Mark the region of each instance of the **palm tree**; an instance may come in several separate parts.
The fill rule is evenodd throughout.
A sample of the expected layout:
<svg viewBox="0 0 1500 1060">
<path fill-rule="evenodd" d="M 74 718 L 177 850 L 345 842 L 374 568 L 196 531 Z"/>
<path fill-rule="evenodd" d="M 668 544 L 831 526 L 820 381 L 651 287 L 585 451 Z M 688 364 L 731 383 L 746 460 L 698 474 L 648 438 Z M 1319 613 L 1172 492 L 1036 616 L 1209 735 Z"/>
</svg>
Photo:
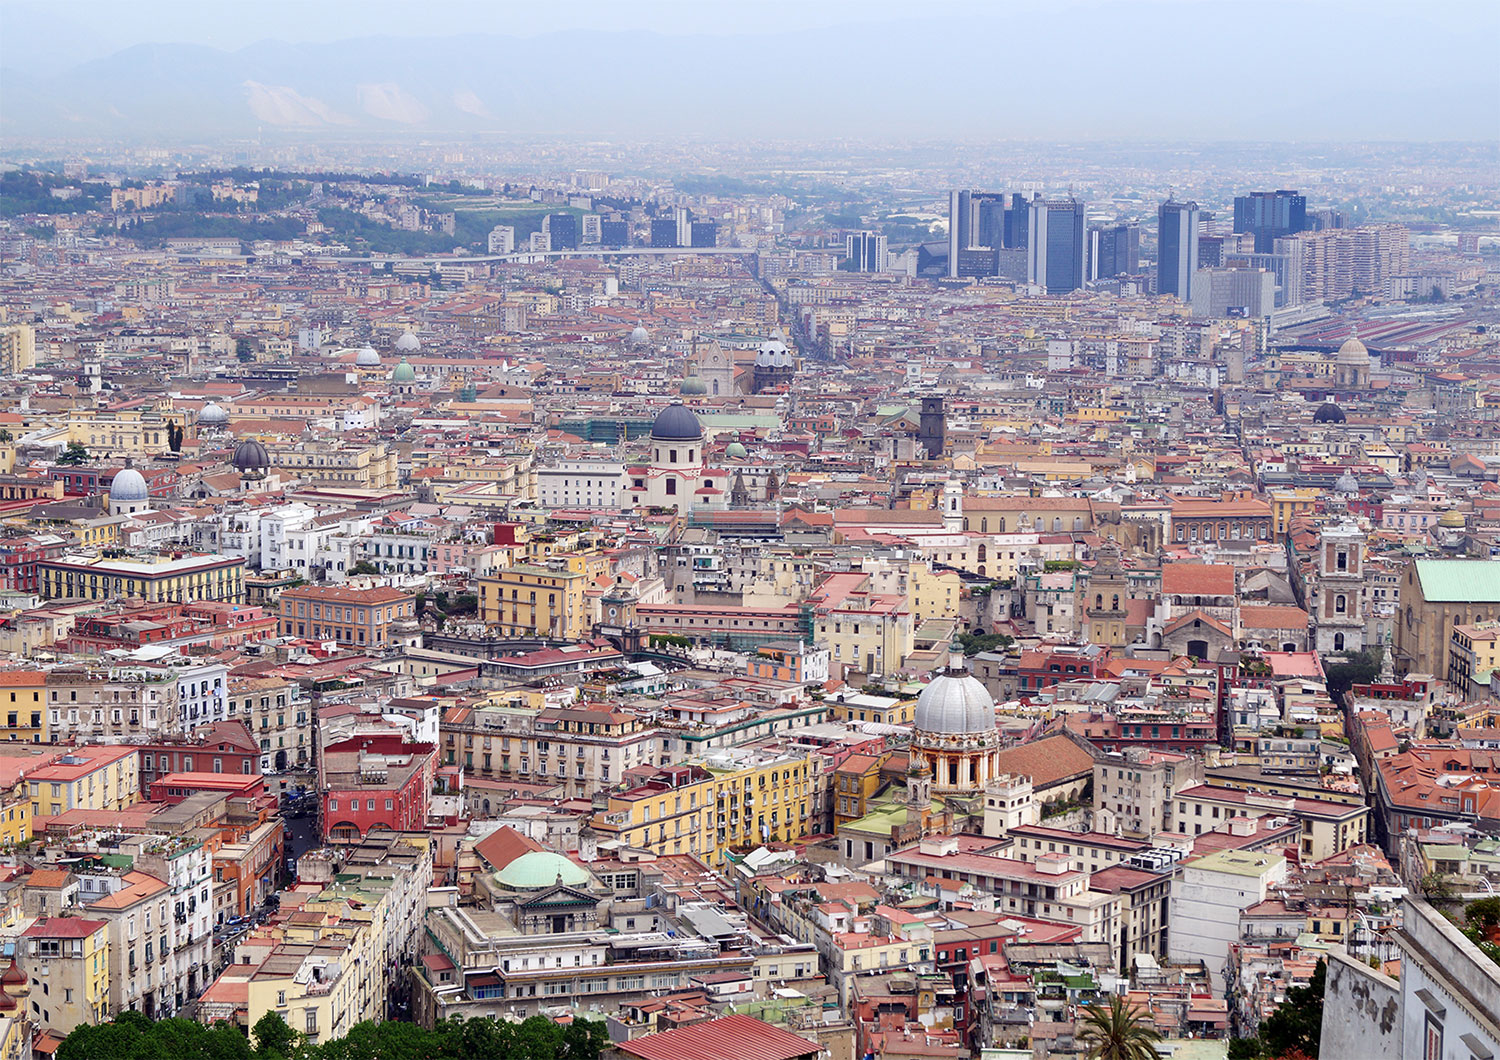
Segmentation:
<svg viewBox="0 0 1500 1060">
<path fill-rule="evenodd" d="M 1111 996 L 1107 1005 L 1091 1004 L 1084 1008 L 1080 1025 L 1079 1037 L 1085 1046 L 1087 1060 L 1158 1060 L 1159 1056 L 1154 1044 L 1162 1040 L 1161 1035 L 1118 996 Z"/>
</svg>

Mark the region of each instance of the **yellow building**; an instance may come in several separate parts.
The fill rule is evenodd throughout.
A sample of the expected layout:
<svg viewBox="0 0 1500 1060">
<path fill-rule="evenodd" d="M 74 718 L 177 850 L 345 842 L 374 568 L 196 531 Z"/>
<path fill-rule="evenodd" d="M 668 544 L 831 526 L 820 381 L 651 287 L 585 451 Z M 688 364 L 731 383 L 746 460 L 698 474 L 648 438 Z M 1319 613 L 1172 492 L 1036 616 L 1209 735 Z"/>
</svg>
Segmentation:
<svg viewBox="0 0 1500 1060">
<path fill-rule="evenodd" d="M 69 412 L 67 441 L 85 446 L 95 461 L 129 457 L 157 456 L 170 452 L 167 429 L 170 422 L 185 427 L 185 418 L 182 414 L 150 409 L 106 410 L 74 409 Z"/>
<path fill-rule="evenodd" d="M 716 869 L 723 865 L 726 852 L 747 850 L 766 842 L 792 842 L 809 834 L 812 792 L 810 761 L 790 755 L 773 756 L 743 748 L 722 749 L 700 761 L 665 767 L 644 784 L 608 796 L 607 808 L 591 820 L 599 837 L 658 854 L 692 854 Z"/>
<path fill-rule="evenodd" d="M 79 1025 L 104 1023 L 109 1017 L 108 988 L 110 971 L 107 921 L 68 916 L 40 918 L 24 932 L 18 946 L 22 970 L 28 975 L 34 1022 L 57 1036 L 64 1037 Z"/>
<path fill-rule="evenodd" d="M 865 816 L 869 811 L 870 802 L 880 789 L 882 768 L 891 756 L 892 751 L 884 751 L 878 754 L 857 754 L 849 756 L 834 772 L 834 808 L 835 830 L 847 823 Z"/>
<path fill-rule="evenodd" d="M 1317 501 L 1324 495 L 1320 489 L 1302 487 L 1297 488 L 1270 490 L 1268 496 L 1272 511 L 1272 521 L 1275 534 L 1280 537 L 1285 535 L 1293 518 L 1301 515 L 1314 513 Z"/>
<path fill-rule="evenodd" d="M 895 697 L 868 693 L 843 693 L 824 703 L 830 708 L 830 720 L 853 723 L 866 721 L 893 725 L 909 725 L 913 722 L 916 699 Z"/>
<path fill-rule="evenodd" d="M 35 366 L 35 333 L 31 325 L 17 324 L 0 328 L 0 371 L 7 375 L 18 376 Z"/>
<path fill-rule="evenodd" d="M 481 620 L 498 628 L 502 636 L 544 636 L 577 640 L 588 632 L 589 612 L 584 591 L 590 581 L 581 568 L 585 565 L 582 556 L 553 557 L 546 565 L 522 564 L 505 569 L 490 577 L 479 579 L 479 605 Z"/>
<path fill-rule="evenodd" d="M 115 745 L 91 745 L 71 749 L 68 754 L 54 762 L 31 772 L 26 777 L 33 821 L 38 816 L 54 816 L 72 809 L 118 811 L 133 805 L 140 797 L 140 774 L 139 748 Z"/>
<path fill-rule="evenodd" d="M 37 562 L 41 593 L 45 599 L 81 598 L 91 600 L 105 600 L 128 596 L 140 597 L 151 603 L 214 601 L 237 604 L 244 602 L 244 559 L 207 553 L 174 558 L 164 555 L 151 555 L 139 558 L 115 559 L 83 555 L 71 555 Z"/>
<path fill-rule="evenodd" d="M 904 596 L 873 592 L 867 589 L 868 576 L 858 572 L 830 574 L 814 591 L 808 600 L 813 609 L 815 644 L 830 651 L 830 673 L 841 677 L 846 666 L 867 674 L 895 672 L 914 648 L 912 614 Z"/>
<path fill-rule="evenodd" d="M 1453 629 L 1449 646 L 1447 679 L 1451 687 L 1465 700 L 1483 699 L 1488 693 L 1490 675 L 1500 664 L 1500 621 L 1491 620 L 1486 622 L 1456 625 Z"/>
<path fill-rule="evenodd" d="M 46 672 L 32 670 L 12 670 L 0 672 L 0 707 L 6 724 L 3 739 L 12 742 L 41 743 L 49 742 L 46 709 Z"/>
<path fill-rule="evenodd" d="M 299 442 L 293 445 L 267 447 L 273 467 L 314 485 L 379 490 L 396 489 L 399 485 L 399 474 L 396 454 L 381 443 L 370 445 L 341 445 L 337 443 Z"/>
</svg>

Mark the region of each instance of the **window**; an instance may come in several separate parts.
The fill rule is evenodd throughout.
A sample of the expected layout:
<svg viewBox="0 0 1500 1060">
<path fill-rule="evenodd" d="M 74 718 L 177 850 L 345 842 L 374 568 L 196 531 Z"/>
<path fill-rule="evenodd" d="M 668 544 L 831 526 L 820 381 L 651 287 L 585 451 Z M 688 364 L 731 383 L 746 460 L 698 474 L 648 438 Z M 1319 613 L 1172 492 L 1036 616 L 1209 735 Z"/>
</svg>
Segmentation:
<svg viewBox="0 0 1500 1060">
<path fill-rule="evenodd" d="M 307 1034 L 312 1035 L 317 1034 L 317 1010 L 309 1007 L 306 1011 L 306 1019 L 305 1026 Z"/>
</svg>

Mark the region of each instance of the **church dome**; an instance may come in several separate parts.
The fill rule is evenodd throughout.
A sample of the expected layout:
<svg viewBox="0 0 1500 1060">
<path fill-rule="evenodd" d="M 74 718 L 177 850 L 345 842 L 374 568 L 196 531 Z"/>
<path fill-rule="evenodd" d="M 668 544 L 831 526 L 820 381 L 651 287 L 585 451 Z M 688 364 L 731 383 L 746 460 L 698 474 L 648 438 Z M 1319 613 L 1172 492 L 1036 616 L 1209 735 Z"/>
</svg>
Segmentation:
<svg viewBox="0 0 1500 1060">
<path fill-rule="evenodd" d="M 1337 353 L 1336 364 L 1345 366 L 1369 368 L 1369 353 L 1367 348 L 1356 336 L 1352 336 L 1343 342 Z"/>
<path fill-rule="evenodd" d="M 1350 471 L 1346 470 L 1336 481 L 1335 486 L 1336 493 L 1353 495 L 1358 493 L 1359 487 L 1358 480 Z"/>
<path fill-rule="evenodd" d="M 707 395 L 707 385 L 701 377 L 695 376 L 690 376 L 683 379 L 679 388 L 680 394 L 691 396 Z"/>
<path fill-rule="evenodd" d="M 769 368 L 783 368 L 792 366 L 792 356 L 787 346 L 779 340 L 771 339 L 761 344 L 755 361 L 756 367 Z"/>
<path fill-rule="evenodd" d="M 403 358 L 393 371 L 391 378 L 394 383 L 403 384 L 415 382 L 416 378 L 415 369 L 411 366 L 407 360 Z"/>
<path fill-rule="evenodd" d="M 1454 529 L 1463 529 L 1466 525 L 1466 521 L 1463 513 L 1456 509 L 1450 509 L 1442 514 L 1438 521 L 1438 525 L 1445 528 Z"/>
<path fill-rule="evenodd" d="M 678 401 L 668 406 L 655 418 L 651 431 L 651 439 L 661 441 L 697 441 L 703 437 L 703 431 L 697 416 Z"/>
<path fill-rule="evenodd" d="M 24 984 L 28 981 L 25 973 L 20 970 L 14 957 L 2 975 L 0 973 L 0 985 L 7 987 L 13 987 L 20 984 Z"/>
<path fill-rule="evenodd" d="M 1315 413 L 1313 419 L 1315 423 L 1325 423 L 1340 424 L 1345 422 L 1346 416 L 1343 410 L 1336 404 L 1330 401 L 1322 404 Z"/>
<path fill-rule="evenodd" d="M 115 475 L 109 488 L 109 498 L 112 503 L 132 503 L 146 501 L 150 495 L 147 482 L 142 474 L 133 468 L 125 468 Z"/>
<path fill-rule="evenodd" d="M 727 458 L 738 460 L 744 459 L 748 456 L 746 447 L 741 442 L 732 442 L 726 447 L 725 454 Z"/>
<path fill-rule="evenodd" d="M 555 885 L 560 881 L 566 885 L 576 887 L 586 885 L 590 879 L 588 872 L 563 855 L 547 851 L 531 851 L 516 858 L 503 867 L 497 874 L 498 881 L 507 887 L 519 890 L 541 890 Z"/>
<path fill-rule="evenodd" d="M 996 728 L 993 698 L 980 681 L 961 668 L 951 667 L 936 676 L 918 696 L 913 723 L 916 734 L 957 735 L 992 733 Z"/>
<path fill-rule="evenodd" d="M 239 442 L 234 451 L 231 462 L 236 469 L 243 473 L 263 472 L 272 466 L 268 452 L 262 443 L 252 438 Z"/>
<path fill-rule="evenodd" d="M 396 350 L 404 352 L 414 351 L 420 348 L 420 341 L 412 331 L 408 330 L 401 335 L 395 342 L 394 347 Z"/>
<path fill-rule="evenodd" d="M 215 403 L 211 402 L 201 408 L 197 421 L 200 426 L 211 427 L 223 426 L 228 423 L 228 414 L 222 407 Z"/>
<path fill-rule="evenodd" d="M 628 340 L 630 345 L 634 347 L 642 347 L 649 344 L 649 335 L 646 329 L 638 324 L 631 332 Z"/>
<path fill-rule="evenodd" d="M 358 351 L 355 362 L 357 367 L 378 367 L 381 363 L 381 359 L 377 351 L 373 347 L 367 346 Z"/>
</svg>

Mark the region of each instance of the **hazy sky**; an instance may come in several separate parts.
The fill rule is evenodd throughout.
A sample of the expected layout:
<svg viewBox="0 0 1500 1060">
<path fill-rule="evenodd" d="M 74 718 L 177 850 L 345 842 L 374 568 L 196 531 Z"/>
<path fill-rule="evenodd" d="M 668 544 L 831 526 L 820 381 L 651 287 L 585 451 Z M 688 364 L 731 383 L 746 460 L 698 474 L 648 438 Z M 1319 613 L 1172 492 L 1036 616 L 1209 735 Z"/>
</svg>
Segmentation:
<svg viewBox="0 0 1500 1060">
<path fill-rule="evenodd" d="M 267 38 L 292 42 L 323 42 L 368 35 L 415 36 L 442 35 L 471 31 L 525 36 L 567 29 L 642 30 L 678 34 L 772 33 L 807 28 L 948 19 L 961 26 L 965 18 L 1010 12 L 1058 11 L 1086 0 L 569 0 L 547 3 L 512 0 L 139 0 L 123 8 L 116 0 L 0 0 L 0 63 L 24 63 L 35 47 L 82 45 L 80 59 L 141 43 L 198 43 L 232 50 Z M 1346 10 L 1353 19 L 1391 11 L 1412 19 L 1441 18 L 1454 26 L 1496 27 L 1498 0 L 1302 0 L 1303 6 Z M 1249 13 L 1257 6 L 1244 0 L 1168 0 L 1190 24 L 1196 10 L 1209 6 L 1236 7 Z M 1458 37 L 1453 47 L 1481 63 L 1484 48 L 1476 39 Z M 1106 4 L 1127 9 L 1163 6 L 1138 0 L 1102 0 Z M 1262 26 L 1254 36 L 1259 44 L 1275 42 L 1273 27 Z M 1200 41 L 1202 47 L 1231 42 Z"/>
<path fill-rule="evenodd" d="M 0 96 L 0 131 L 61 129 L 133 131 L 233 129 L 281 112 L 304 125 L 383 122 L 395 131 L 441 127 L 458 111 L 494 118 L 498 127 L 572 134 L 937 136 L 1232 139 L 1495 140 L 1500 130 L 1500 66 L 1492 58 L 1500 33 L 1500 0 L 550 0 L 135 0 L 0 0 L 0 68 L 10 100 Z M 145 44 L 177 46 L 177 52 L 141 56 L 126 51 Z M 531 46 L 518 38 L 571 33 Z M 415 44 L 427 36 L 448 38 L 440 47 Z"/>
</svg>

